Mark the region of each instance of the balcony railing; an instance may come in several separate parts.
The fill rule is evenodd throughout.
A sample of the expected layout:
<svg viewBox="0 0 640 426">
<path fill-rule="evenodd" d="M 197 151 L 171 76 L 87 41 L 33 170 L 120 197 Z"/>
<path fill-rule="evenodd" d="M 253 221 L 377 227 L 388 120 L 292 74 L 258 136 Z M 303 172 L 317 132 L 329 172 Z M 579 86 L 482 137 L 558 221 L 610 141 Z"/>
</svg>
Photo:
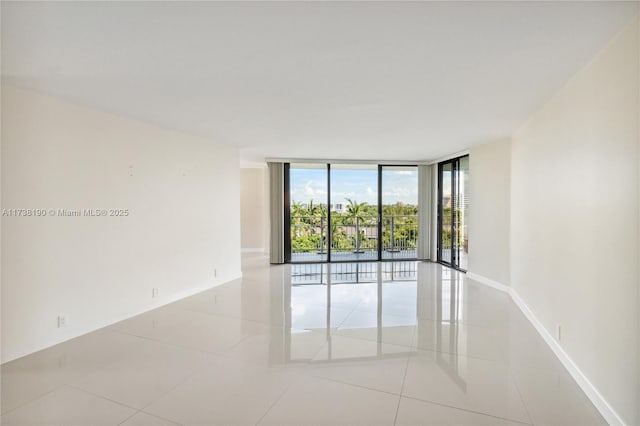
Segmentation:
<svg viewBox="0 0 640 426">
<path fill-rule="evenodd" d="M 354 217 L 340 216 L 331 216 L 331 253 L 348 253 L 359 254 L 374 253 L 378 251 L 378 246 L 381 242 L 383 253 L 397 253 L 415 251 L 418 237 L 418 220 L 417 215 L 382 215 L 382 237 L 378 236 L 378 216 L 358 216 Z M 328 246 L 328 222 L 326 216 L 291 216 L 291 231 L 292 253 L 307 253 L 326 254 Z"/>
</svg>

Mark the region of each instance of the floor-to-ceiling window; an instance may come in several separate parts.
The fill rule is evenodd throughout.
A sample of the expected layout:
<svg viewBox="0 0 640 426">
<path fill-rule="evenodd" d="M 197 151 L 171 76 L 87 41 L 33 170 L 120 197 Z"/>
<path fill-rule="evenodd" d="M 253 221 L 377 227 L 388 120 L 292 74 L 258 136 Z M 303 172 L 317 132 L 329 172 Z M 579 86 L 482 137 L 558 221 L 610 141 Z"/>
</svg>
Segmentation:
<svg viewBox="0 0 640 426">
<path fill-rule="evenodd" d="M 289 186 L 288 196 L 285 200 L 285 217 L 288 221 L 289 229 L 289 238 L 284 245 L 288 261 L 309 262 L 322 262 L 328 260 L 328 253 L 329 237 L 328 233 L 329 223 L 328 194 L 328 169 L 326 164 L 297 164 L 293 163 L 288 166 L 288 177 L 287 182 Z"/>
<path fill-rule="evenodd" d="M 330 262 L 368 260 L 415 259 L 418 236 L 418 172 L 416 166 L 393 166 L 369 164 L 310 164 L 292 163 L 285 165 L 285 228 L 289 229 L 285 243 L 285 259 L 289 262 Z"/>
<path fill-rule="evenodd" d="M 378 216 L 378 165 L 330 164 L 331 234 L 331 261 L 349 260 L 378 260 Z"/>
<path fill-rule="evenodd" d="M 418 231 L 418 171 L 416 166 L 381 166 L 381 179 L 382 233 L 382 259 L 388 259 L 416 258 Z"/>
<path fill-rule="evenodd" d="M 466 270 L 468 265 L 468 216 L 469 212 L 468 197 L 469 157 L 465 156 L 439 163 L 438 170 L 438 261 L 461 270 Z"/>
</svg>

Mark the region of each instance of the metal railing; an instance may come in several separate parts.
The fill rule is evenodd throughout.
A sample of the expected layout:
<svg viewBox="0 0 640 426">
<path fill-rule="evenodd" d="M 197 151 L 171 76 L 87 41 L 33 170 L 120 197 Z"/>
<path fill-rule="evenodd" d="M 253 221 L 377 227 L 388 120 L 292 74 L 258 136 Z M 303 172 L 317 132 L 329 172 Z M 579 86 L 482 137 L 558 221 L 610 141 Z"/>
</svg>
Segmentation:
<svg viewBox="0 0 640 426">
<path fill-rule="evenodd" d="M 383 231 L 383 251 L 392 252 L 398 252 L 416 249 L 418 236 L 418 215 L 383 215 L 382 219 Z M 388 238 L 385 238 L 385 230 L 388 230 Z"/>
<path fill-rule="evenodd" d="M 378 234 L 378 216 L 359 216 L 353 217 L 336 215 L 331 217 L 331 252 L 336 253 L 342 252 L 349 253 L 359 253 L 376 252 L 381 240 L 383 251 L 393 253 L 416 249 L 418 235 L 418 215 L 382 215 L 382 239 Z M 323 254 L 327 252 L 329 242 L 328 221 L 326 216 L 291 216 L 291 233 L 292 253 L 312 253 Z"/>
</svg>

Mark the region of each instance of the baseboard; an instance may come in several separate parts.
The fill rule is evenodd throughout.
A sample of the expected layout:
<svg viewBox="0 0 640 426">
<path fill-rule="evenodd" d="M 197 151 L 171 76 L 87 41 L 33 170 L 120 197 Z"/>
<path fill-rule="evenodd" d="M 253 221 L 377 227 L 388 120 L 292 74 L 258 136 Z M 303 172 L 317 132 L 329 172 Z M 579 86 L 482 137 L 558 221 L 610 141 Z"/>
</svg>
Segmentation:
<svg viewBox="0 0 640 426">
<path fill-rule="evenodd" d="M 65 342 L 112 325 L 117 323 L 145 313 L 199 293 L 229 282 L 242 278 L 242 272 L 237 272 L 226 279 L 218 281 L 205 283 L 187 290 L 175 293 L 158 303 L 151 306 L 147 306 L 137 311 L 103 321 L 84 327 L 78 328 L 76 332 L 59 340 L 54 341 L 28 348 L 24 348 L 20 350 L 7 354 L 2 354 L 1 365 Z"/>
<path fill-rule="evenodd" d="M 242 248 L 241 251 L 241 253 L 264 253 L 266 252 L 265 248 Z"/>
<path fill-rule="evenodd" d="M 600 413 L 610 425 L 624 425 L 625 423 L 575 363 L 539 320 L 514 289 L 511 288 L 509 292 L 511 298 L 538 332 L 560 361 L 597 409 Z"/>
<path fill-rule="evenodd" d="M 471 272 L 469 270 L 466 274 L 467 277 L 497 290 L 505 292 L 510 293 L 510 287 L 499 282 Z"/>
<path fill-rule="evenodd" d="M 527 319 L 530 322 L 576 382 L 603 417 L 611 425 L 626 425 L 622 419 L 600 393 L 552 335 L 544 326 L 516 291 L 511 287 L 485 277 L 473 273 L 467 272 L 467 277 L 494 289 L 508 293 L 513 301 Z"/>
</svg>

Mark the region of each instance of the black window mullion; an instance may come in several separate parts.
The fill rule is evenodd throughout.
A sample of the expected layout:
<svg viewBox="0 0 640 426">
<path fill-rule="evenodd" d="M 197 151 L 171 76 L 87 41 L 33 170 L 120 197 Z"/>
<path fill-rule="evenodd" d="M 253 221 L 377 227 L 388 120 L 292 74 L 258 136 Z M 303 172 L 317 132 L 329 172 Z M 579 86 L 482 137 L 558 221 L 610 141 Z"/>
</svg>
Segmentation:
<svg viewBox="0 0 640 426">
<path fill-rule="evenodd" d="M 451 161 L 451 175 L 450 179 L 451 189 L 451 209 L 450 213 L 451 233 L 451 249 L 450 262 L 451 266 L 455 266 L 455 252 L 454 248 L 455 234 L 455 198 L 455 161 Z"/>
<path fill-rule="evenodd" d="M 382 220 L 382 165 L 378 165 L 378 217 L 377 229 L 378 237 L 378 245 L 377 249 L 378 253 L 378 261 L 382 260 L 382 247 L 383 243 L 382 236 L 382 225 L 383 227 Z"/>
<path fill-rule="evenodd" d="M 451 209 L 451 222 L 452 226 L 451 233 L 451 264 L 453 267 L 457 267 L 457 248 L 455 242 L 457 238 L 456 207 L 458 195 L 458 190 L 457 186 L 458 182 L 457 175 L 459 161 L 455 159 L 452 163 L 451 185 L 452 191 L 451 198 L 452 196 Z"/>
<path fill-rule="evenodd" d="M 290 263 L 292 259 L 291 246 L 291 220 L 290 215 L 291 211 L 290 206 L 290 163 L 283 163 L 284 191 L 283 197 L 284 201 L 284 232 L 286 233 L 284 237 L 284 247 L 285 263 Z"/>
<path fill-rule="evenodd" d="M 331 257 L 332 253 L 331 249 L 332 243 L 332 234 L 331 211 L 330 205 L 331 197 L 331 170 L 330 165 L 331 164 L 327 163 L 327 262 L 331 262 Z"/>
<path fill-rule="evenodd" d="M 442 263 L 442 241 L 443 219 L 443 167 L 442 163 L 438 165 L 438 203 L 437 238 L 437 261 Z"/>
</svg>

